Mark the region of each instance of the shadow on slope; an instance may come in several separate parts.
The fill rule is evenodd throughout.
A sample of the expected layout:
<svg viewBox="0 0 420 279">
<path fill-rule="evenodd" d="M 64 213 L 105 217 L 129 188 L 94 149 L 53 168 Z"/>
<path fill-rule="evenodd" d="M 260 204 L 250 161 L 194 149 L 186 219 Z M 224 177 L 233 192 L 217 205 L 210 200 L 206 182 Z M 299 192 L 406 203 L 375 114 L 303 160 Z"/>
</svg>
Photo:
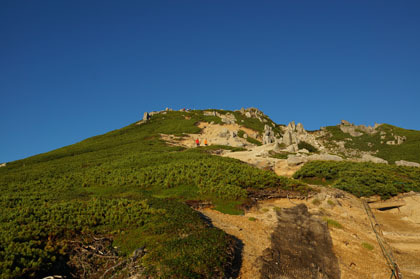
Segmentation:
<svg viewBox="0 0 420 279">
<path fill-rule="evenodd" d="M 332 248 L 332 240 L 326 224 L 319 220 L 313 218 L 304 204 L 301 204 L 292 208 L 287 208 L 277 211 L 278 219 L 278 225 L 271 237 L 272 243 L 272 247 L 265 250 L 262 257 L 258 258 L 262 263 L 261 278 L 265 279 L 272 278 L 298 279 L 299 278 L 324 279 L 340 279 L 340 271 L 337 257 L 334 254 Z"/>
</svg>

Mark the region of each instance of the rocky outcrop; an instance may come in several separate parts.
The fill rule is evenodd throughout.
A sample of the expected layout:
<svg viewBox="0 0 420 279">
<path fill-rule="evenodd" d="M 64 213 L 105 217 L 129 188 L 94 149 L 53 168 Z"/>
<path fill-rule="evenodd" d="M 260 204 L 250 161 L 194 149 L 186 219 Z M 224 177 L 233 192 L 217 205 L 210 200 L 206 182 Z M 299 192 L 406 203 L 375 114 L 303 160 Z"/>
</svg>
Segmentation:
<svg viewBox="0 0 420 279">
<path fill-rule="evenodd" d="M 220 118 L 223 123 L 228 124 L 235 124 L 236 122 L 236 118 L 233 114 L 228 112 L 229 113 L 220 113 L 216 111 L 204 111 L 203 114 L 205 116 L 215 116 Z"/>
<path fill-rule="evenodd" d="M 284 130 L 284 133 L 282 138 L 280 142 L 286 146 L 287 151 L 292 152 L 297 152 L 298 150 L 298 144 L 303 141 L 312 145 L 318 149 L 318 150 L 322 150 L 323 149 L 321 145 L 319 144 L 314 135 L 309 133 L 306 131 L 301 123 L 298 123 L 296 126 L 294 121 L 291 121 Z M 289 147 L 292 146 L 294 147 Z"/>
<path fill-rule="evenodd" d="M 363 133 L 372 134 L 374 134 L 378 131 L 376 129 L 381 125 L 376 123 L 374 127 L 370 126 L 360 125 L 357 126 L 345 120 L 341 120 L 339 127 L 342 132 L 350 134 L 353 137 L 358 137 L 363 135 Z"/>
<path fill-rule="evenodd" d="M 364 154 L 360 160 L 361 162 L 365 162 L 382 163 L 387 164 L 389 163 L 385 160 L 381 158 L 376 157 L 369 154 Z"/>
<path fill-rule="evenodd" d="M 265 125 L 264 127 L 263 140 L 263 144 L 267 144 L 274 143 L 276 140 L 272 127 L 268 126 L 270 125 Z"/>
<path fill-rule="evenodd" d="M 222 122 L 226 124 L 235 124 L 236 122 L 236 118 L 233 114 L 229 113 L 225 113 L 227 114 L 219 114 L 218 116 L 220 117 Z"/>
<path fill-rule="evenodd" d="M 394 138 L 395 139 L 391 141 L 387 141 L 386 144 L 391 145 L 399 145 L 405 142 L 407 138 L 405 136 L 401 136 L 395 135 L 393 133 Z"/>
<path fill-rule="evenodd" d="M 406 161 L 404 160 L 399 160 L 401 161 L 397 161 L 394 163 L 398 166 L 403 166 L 416 167 L 420 167 L 420 164 L 415 162 Z"/>
<path fill-rule="evenodd" d="M 299 143 L 298 134 L 296 128 L 295 122 L 293 121 L 289 123 L 286 128 L 283 135 L 282 142 L 284 144 L 287 146 L 289 146 L 293 144 L 297 144 Z M 302 128 L 304 132 L 303 126 L 302 127 Z"/>
<path fill-rule="evenodd" d="M 144 112 L 143 117 L 143 121 L 146 121 L 150 119 L 150 116 L 148 112 Z"/>
<path fill-rule="evenodd" d="M 0 167 L 5 167 L 6 165 L 6 163 L 2 163 L 1 165 L 0 163 Z"/>
<path fill-rule="evenodd" d="M 242 108 L 238 111 L 246 117 L 249 118 L 256 118 L 260 121 L 264 123 L 267 123 L 267 117 L 263 112 L 256 108 L 251 107 L 246 109 Z"/>
</svg>

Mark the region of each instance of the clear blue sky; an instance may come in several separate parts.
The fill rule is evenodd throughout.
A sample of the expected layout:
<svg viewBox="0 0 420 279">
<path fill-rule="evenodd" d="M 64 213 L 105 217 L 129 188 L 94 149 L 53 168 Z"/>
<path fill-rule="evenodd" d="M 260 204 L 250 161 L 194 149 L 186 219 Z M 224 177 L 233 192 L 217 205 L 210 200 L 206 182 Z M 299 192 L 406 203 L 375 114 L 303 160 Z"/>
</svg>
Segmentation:
<svg viewBox="0 0 420 279">
<path fill-rule="evenodd" d="M 337 124 L 342 118 L 358 124 L 388 123 L 420 131 L 420 0 L 390 1 L 321 1 L 282 1 L 180 0 L 158 1 L 30 1 L 2 0 L 0 4 L 0 89 L 1 103 L 0 162 L 11 161 L 55 149 L 132 123 L 140 119 L 144 111 L 186 107 L 199 109 L 210 108 L 238 109 L 242 107 L 258 107 L 278 123 L 302 122 L 307 129 L 317 129 L 321 126 Z"/>
</svg>

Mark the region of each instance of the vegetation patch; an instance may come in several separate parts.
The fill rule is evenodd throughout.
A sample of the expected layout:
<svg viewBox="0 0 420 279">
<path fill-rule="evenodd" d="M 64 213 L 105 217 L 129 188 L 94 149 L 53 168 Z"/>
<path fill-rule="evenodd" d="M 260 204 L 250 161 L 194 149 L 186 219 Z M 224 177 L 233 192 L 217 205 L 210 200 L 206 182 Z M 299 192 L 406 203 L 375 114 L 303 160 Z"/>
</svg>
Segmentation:
<svg viewBox="0 0 420 279">
<path fill-rule="evenodd" d="M 391 163 L 401 160 L 416 162 L 420 163 L 420 157 L 417 155 L 420 154 L 420 131 L 403 129 L 389 124 L 383 124 L 377 128 L 377 133 L 371 135 L 365 133 L 358 137 L 352 137 L 350 134 L 342 132 L 339 126 L 332 126 L 326 127 L 327 131 L 330 133 L 329 140 L 340 141 L 345 141 L 345 147 L 362 151 L 367 151 L 378 150 L 375 156 L 382 158 Z M 387 141 L 391 141 L 395 139 L 394 136 L 406 137 L 406 141 L 399 145 L 390 145 L 386 144 Z M 381 138 L 381 131 L 383 134 L 384 138 Z"/>
<path fill-rule="evenodd" d="M 232 238 L 219 229 L 209 227 L 198 214 L 183 202 L 189 200 L 201 200 L 211 202 L 218 210 L 230 213 L 241 214 L 240 205 L 247 197 L 249 189 L 281 188 L 290 191 L 301 190 L 308 187 L 297 181 L 277 176 L 271 172 L 257 169 L 237 160 L 207 154 L 211 147 L 189 149 L 167 145 L 159 138 L 161 133 L 179 135 L 201 132 L 196 123 L 218 121 L 219 117 L 205 116 L 199 111 L 186 112 L 169 112 L 152 116 L 150 120 L 139 125 L 135 124 L 49 152 L 10 163 L 0 170 L 0 268 L 1 278 L 37 278 L 52 274 L 55 266 L 69 266 L 70 247 L 68 243 L 76 238 L 94 239 L 106 236 L 112 243 L 112 247 L 118 247 L 115 256 L 122 261 L 142 247 L 146 253 L 137 259 L 136 265 L 141 267 L 145 275 L 154 278 L 211 278 L 222 277 L 232 258 Z M 116 269 L 106 275 L 117 277 L 121 269 Z"/>
<path fill-rule="evenodd" d="M 286 152 L 276 152 L 271 150 L 269 153 L 269 156 L 273 158 L 280 159 L 287 159 L 289 154 L 293 154 L 294 153 Z"/>
<path fill-rule="evenodd" d="M 365 242 L 364 242 L 360 245 L 363 245 L 361 246 L 370 251 L 372 251 L 374 248 L 374 246 L 369 243 Z"/>
<path fill-rule="evenodd" d="M 312 145 L 304 141 L 300 141 L 298 144 L 298 148 L 301 149 L 305 149 L 309 151 L 309 152 L 313 152 L 314 153 L 318 152 L 318 149 Z"/>
<path fill-rule="evenodd" d="M 318 199 L 316 198 L 312 200 L 312 204 L 317 205 L 315 206 L 319 206 L 321 203 L 322 202 Z"/>
<path fill-rule="evenodd" d="M 335 220 L 327 218 L 324 218 L 324 222 L 325 220 L 329 228 L 332 228 L 343 229 L 343 227 L 340 223 Z"/>
<path fill-rule="evenodd" d="M 420 192 L 420 168 L 407 167 L 382 164 L 347 162 L 318 161 L 307 162 L 299 171 L 294 174 L 294 178 L 305 179 L 311 178 L 323 179 L 327 181 L 331 181 L 331 186 L 351 193 L 359 197 L 366 196 L 379 195 L 384 199 L 406 192 L 413 191 Z"/>
</svg>

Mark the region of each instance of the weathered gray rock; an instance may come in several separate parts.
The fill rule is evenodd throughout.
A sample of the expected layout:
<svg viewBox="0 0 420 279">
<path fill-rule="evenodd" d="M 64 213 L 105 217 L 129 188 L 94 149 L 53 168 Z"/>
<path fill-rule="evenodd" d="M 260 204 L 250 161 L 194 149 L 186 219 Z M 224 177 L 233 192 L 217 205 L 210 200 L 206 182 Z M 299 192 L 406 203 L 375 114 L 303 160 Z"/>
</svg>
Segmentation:
<svg viewBox="0 0 420 279">
<path fill-rule="evenodd" d="M 204 111 L 203 114 L 205 116 L 216 116 L 217 115 L 216 111 Z"/>
<path fill-rule="evenodd" d="M 287 164 L 290 166 L 294 166 L 302 164 L 307 162 L 308 161 L 306 157 L 299 156 L 293 155 L 289 155 L 287 159 Z"/>
<path fill-rule="evenodd" d="M 354 126 L 340 125 L 340 129 L 342 132 L 350 134 L 353 137 L 358 137 L 362 135 L 364 134 L 358 131 L 356 131 L 356 127 Z"/>
<path fill-rule="evenodd" d="M 218 136 L 222 138 L 228 138 L 230 137 L 230 133 L 228 129 L 224 128 L 219 132 Z"/>
<path fill-rule="evenodd" d="M 310 152 L 306 149 L 299 149 L 298 152 L 300 153 L 309 154 Z"/>
<path fill-rule="evenodd" d="M 286 131 L 283 136 L 282 142 L 287 146 L 289 146 L 293 143 L 292 138 L 292 132 L 290 131 Z"/>
<path fill-rule="evenodd" d="M 403 137 L 397 136 L 397 140 L 396 138 L 397 142 L 397 145 L 399 145 L 403 143 L 404 141 L 405 143 L 406 138 L 404 135 Z"/>
<path fill-rule="evenodd" d="M 300 123 L 298 123 L 296 127 L 296 132 L 299 134 L 303 134 L 307 131 L 305 131 L 303 125 Z"/>
<path fill-rule="evenodd" d="M 401 161 L 397 161 L 394 163 L 398 166 L 403 166 L 416 167 L 420 167 L 420 164 L 415 162 L 406 161 L 404 160 L 399 160 Z"/>
<path fill-rule="evenodd" d="M 343 161 L 343 157 L 342 159 L 340 156 L 328 154 L 314 154 L 307 157 L 308 161 L 317 161 L 315 160 L 324 161 Z"/>
<path fill-rule="evenodd" d="M 250 112 L 246 112 L 245 115 L 247 118 L 251 118 L 252 116 Z"/>
<path fill-rule="evenodd" d="M 381 158 L 376 157 L 368 154 L 364 154 L 361 159 L 362 162 L 366 162 L 381 163 L 387 164 L 389 163 L 385 160 Z"/>
<path fill-rule="evenodd" d="M 263 144 L 267 144 L 274 143 L 276 139 L 274 133 L 272 129 L 273 128 L 268 125 L 265 125 L 264 127 L 263 140 Z"/>
<path fill-rule="evenodd" d="M 287 145 L 286 151 L 292 153 L 294 153 L 298 151 L 298 148 L 297 144 L 292 144 L 288 146 Z"/>
<path fill-rule="evenodd" d="M 296 131 L 296 126 L 294 121 L 292 121 L 287 125 L 286 129 L 290 131 Z"/>
<path fill-rule="evenodd" d="M 143 117 L 143 121 L 146 121 L 150 119 L 150 116 L 148 112 L 144 112 Z"/>
<path fill-rule="evenodd" d="M 218 116 L 220 117 L 222 122 L 228 124 L 235 124 L 236 122 L 236 118 L 233 114 L 229 113 L 225 113 L 227 114 L 219 114 Z"/>
</svg>

